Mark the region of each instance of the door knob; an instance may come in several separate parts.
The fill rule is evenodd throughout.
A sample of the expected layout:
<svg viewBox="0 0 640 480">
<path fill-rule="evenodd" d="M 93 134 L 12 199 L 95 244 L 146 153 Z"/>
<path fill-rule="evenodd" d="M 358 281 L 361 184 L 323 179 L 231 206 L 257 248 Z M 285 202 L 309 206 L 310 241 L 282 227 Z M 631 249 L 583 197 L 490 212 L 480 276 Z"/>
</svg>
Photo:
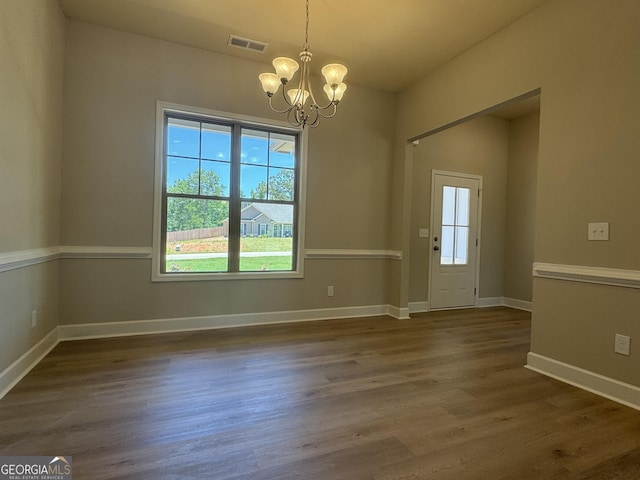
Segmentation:
<svg viewBox="0 0 640 480">
<path fill-rule="evenodd" d="M 438 251 L 441 249 L 437 246 L 434 246 L 433 249 L 434 251 Z"/>
</svg>

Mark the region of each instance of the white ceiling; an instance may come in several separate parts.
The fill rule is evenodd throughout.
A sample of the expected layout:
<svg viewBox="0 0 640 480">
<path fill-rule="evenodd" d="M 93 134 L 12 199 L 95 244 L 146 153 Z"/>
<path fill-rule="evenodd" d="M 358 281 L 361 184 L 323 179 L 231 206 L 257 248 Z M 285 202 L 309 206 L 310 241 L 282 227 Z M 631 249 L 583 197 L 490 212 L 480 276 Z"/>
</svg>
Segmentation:
<svg viewBox="0 0 640 480">
<path fill-rule="evenodd" d="M 392 92 L 398 91 L 419 79 L 429 72 L 489 37 L 548 0 L 310 0 L 309 45 L 313 54 L 312 71 L 318 74 L 322 65 L 332 62 L 343 63 L 350 69 L 345 81 Z M 305 1 L 298 0 L 59 0 L 66 17 L 270 64 L 275 56 L 297 57 L 304 41 Z M 257 53 L 226 46 L 230 34 L 268 43 L 265 53 Z"/>
</svg>

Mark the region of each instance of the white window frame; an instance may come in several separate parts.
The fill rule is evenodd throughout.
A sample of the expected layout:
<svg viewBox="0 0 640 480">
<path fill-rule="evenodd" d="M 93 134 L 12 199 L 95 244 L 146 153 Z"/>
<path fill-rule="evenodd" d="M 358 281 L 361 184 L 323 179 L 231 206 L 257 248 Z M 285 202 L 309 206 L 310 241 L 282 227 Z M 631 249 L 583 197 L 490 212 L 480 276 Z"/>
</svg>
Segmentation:
<svg viewBox="0 0 640 480">
<path fill-rule="evenodd" d="M 153 225 L 152 270 L 151 281 L 159 282 L 253 279 L 270 279 L 303 278 L 304 274 L 304 250 L 306 199 L 307 147 L 308 133 L 306 129 L 302 130 L 291 127 L 288 123 L 274 120 L 230 113 L 160 101 L 156 105 L 156 132 L 155 155 L 154 198 Z M 189 115 L 197 115 L 201 117 L 207 117 L 215 121 L 227 121 L 244 122 L 257 127 L 272 127 L 288 129 L 293 133 L 299 133 L 299 147 L 300 157 L 298 167 L 298 212 L 297 219 L 298 223 L 296 249 L 296 269 L 287 271 L 233 272 L 162 273 L 162 200 L 164 169 L 164 118 L 166 113 Z"/>
</svg>

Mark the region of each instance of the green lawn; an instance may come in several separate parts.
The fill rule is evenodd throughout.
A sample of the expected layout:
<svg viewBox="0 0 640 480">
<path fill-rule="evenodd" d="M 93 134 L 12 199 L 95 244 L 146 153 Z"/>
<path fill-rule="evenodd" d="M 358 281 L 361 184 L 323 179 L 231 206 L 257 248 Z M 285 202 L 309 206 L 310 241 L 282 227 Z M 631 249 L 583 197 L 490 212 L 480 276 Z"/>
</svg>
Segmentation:
<svg viewBox="0 0 640 480">
<path fill-rule="evenodd" d="M 167 243 L 167 254 L 207 253 L 223 253 L 228 251 L 228 239 L 219 237 L 213 238 L 172 242 Z M 292 251 L 292 238 L 254 237 L 244 237 L 240 239 L 242 252 L 271 252 Z M 180 245 L 180 251 L 176 250 L 176 245 Z"/>
<path fill-rule="evenodd" d="M 220 272 L 227 271 L 227 258 L 210 258 L 208 259 L 184 260 L 171 260 L 167 261 L 167 272 L 173 272 L 181 271 L 190 272 Z M 292 269 L 292 256 L 268 256 L 266 257 L 242 257 L 240 260 L 240 271 L 286 271 Z"/>
</svg>

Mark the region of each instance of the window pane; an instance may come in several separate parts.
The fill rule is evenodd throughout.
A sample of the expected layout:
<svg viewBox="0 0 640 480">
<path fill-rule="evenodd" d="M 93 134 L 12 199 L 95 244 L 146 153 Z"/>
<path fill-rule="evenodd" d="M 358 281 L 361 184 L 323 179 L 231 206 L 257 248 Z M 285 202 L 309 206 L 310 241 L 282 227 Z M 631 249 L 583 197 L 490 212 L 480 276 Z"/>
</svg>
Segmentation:
<svg viewBox="0 0 640 480">
<path fill-rule="evenodd" d="M 241 144 L 241 161 L 243 164 L 262 165 L 267 165 L 269 152 L 268 132 L 243 129 L 242 131 Z"/>
<path fill-rule="evenodd" d="M 280 271 L 293 269 L 293 244 L 291 236 L 283 236 L 282 231 L 292 231 L 294 212 L 293 205 L 288 205 L 257 203 L 251 203 L 242 210 L 241 223 L 241 230 L 246 231 L 246 236 L 241 238 L 240 271 Z M 274 228 L 276 224 L 280 224 L 279 228 Z"/>
<path fill-rule="evenodd" d="M 199 162 L 197 159 L 192 159 L 177 157 L 168 157 L 167 164 L 167 192 L 173 193 L 198 194 L 199 172 L 198 174 Z"/>
<path fill-rule="evenodd" d="M 229 196 L 230 174 L 230 163 L 204 160 L 202 161 L 201 182 L 201 195 L 222 196 Z"/>
<path fill-rule="evenodd" d="M 227 126 L 202 123 L 202 136 L 201 140 L 202 146 L 202 158 L 220 161 L 231 162 L 231 127 Z"/>
<path fill-rule="evenodd" d="M 469 225 L 469 211 L 470 189 L 466 188 L 456 188 L 457 199 L 456 204 L 456 225 L 467 226 Z"/>
<path fill-rule="evenodd" d="M 183 156 L 197 158 L 200 156 L 200 122 L 173 118 L 168 119 L 167 146 L 167 155 L 174 156 Z"/>
<path fill-rule="evenodd" d="M 457 265 L 466 265 L 468 262 L 468 235 L 469 227 L 461 226 L 463 227 L 455 227 L 455 256 L 454 263 Z"/>
<path fill-rule="evenodd" d="M 268 167 L 249 165 L 241 165 L 241 181 L 240 185 L 241 197 L 245 198 L 266 199 L 267 197 L 267 175 Z"/>
<path fill-rule="evenodd" d="M 293 200 L 294 196 L 295 176 L 294 171 L 289 169 L 275 168 L 269 168 L 268 191 L 268 199 L 273 200 Z"/>
<path fill-rule="evenodd" d="M 228 270 L 228 222 L 229 202 L 219 200 L 190 199 L 170 197 L 167 200 L 167 226 L 166 259 L 165 268 L 167 273 L 186 272 L 222 272 Z"/>
<path fill-rule="evenodd" d="M 291 168 L 295 168 L 295 137 L 291 135 L 272 133 L 270 136 L 269 151 L 270 149 L 269 162 L 270 166 Z"/>
<path fill-rule="evenodd" d="M 455 197 L 456 187 L 444 186 L 443 189 L 442 216 L 442 225 L 454 225 L 455 216 Z"/>
<path fill-rule="evenodd" d="M 441 250 L 440 263 L 442 265 L 449 265 L 453 264 L 454 244 L 454 227 L 450 226 L 442 226 Z"/>
<path fill-rule="evenodd" d="M 228 217 L 228 202 L 220 200 L 197 199 L 174 197 L 167 198 L 167 232 L 182 231 L 205 228 L 223 226 Z"/>
</svg>

